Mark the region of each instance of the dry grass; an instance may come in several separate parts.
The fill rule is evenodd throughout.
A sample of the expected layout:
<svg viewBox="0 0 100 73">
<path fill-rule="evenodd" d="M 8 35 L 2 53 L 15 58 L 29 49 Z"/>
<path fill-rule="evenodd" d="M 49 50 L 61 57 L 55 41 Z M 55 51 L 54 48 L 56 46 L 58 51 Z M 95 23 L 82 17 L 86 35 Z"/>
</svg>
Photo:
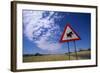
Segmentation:
<svg viewBox="0 0 100 73">
<path fill-rule="evenodd" d="M 35 56 L 24 56 L 23 58 L 23 62 L 35 62 L 48 61 L 56 61 L 69 60 L 69 58 L 68 54 L 59 54 L 55 55 L 49 55 Z M 90 51 L 80 51 L 82 52 L 77 52 L 79 61 L 81 59 L 90 59 L 90 54 L 91 56 Z M 70 53 L 70 60 L 76 60 L 76 58 L 75 53 Z"/>
</svg>

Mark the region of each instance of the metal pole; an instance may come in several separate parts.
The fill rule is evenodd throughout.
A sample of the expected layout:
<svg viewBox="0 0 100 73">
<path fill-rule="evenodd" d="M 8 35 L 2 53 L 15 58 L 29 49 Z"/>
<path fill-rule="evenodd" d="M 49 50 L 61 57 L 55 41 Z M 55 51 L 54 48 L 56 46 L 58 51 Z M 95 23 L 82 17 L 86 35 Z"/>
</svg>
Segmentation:
<svg viewBox="0 0 100 73">
<path fill-rule="evenodd" d="M 75 50 L 76 60 L 78 60 L 78 56 L 76 46 L 76 44 L 74 40 L 74 44 Z"/>
<path fill-rule="evenodd" d="M 69 61 L 70 59 L 70 53 L 69 42 L 67 42 L 68 46 L 68 51 Z"/>
</svg>

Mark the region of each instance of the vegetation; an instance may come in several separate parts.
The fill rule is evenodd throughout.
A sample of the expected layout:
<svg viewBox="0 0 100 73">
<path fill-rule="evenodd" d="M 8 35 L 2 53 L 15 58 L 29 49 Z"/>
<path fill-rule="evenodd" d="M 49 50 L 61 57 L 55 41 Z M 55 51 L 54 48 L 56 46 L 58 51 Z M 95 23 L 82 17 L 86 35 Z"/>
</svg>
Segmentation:
<svg viewBox="0 0 100 73">
<path fill-rule="evenodd" d="M 33 55 L 24 55 L 23 58 L 23 62 L 35 62 L 48 61 L 56 61 L 69 60 L 69 54 L 68 53 L 62 54 L 46 54 L 48 55 L 44 54 L 37 53 Z M 82 50 L 77 52 L 78 58 L 78 60 L 90 59 L 91 57 L 91 51 L 89 50 Z M 76 57 L 75 52 L 71 52 L 70 55 L 70 60 L 76 60 Z"/>
</svg>

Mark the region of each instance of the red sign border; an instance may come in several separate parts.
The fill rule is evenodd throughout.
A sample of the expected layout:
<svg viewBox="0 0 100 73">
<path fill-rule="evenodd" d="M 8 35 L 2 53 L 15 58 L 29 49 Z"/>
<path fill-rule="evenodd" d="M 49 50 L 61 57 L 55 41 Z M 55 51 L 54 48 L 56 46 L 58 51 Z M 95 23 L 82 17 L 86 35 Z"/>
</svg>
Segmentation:
<svg viewBox="0 0 100 73">
<path fill-rule="evenodd" d="M 61 44 L 62 43 L 71 41 L 80 40 L 81 38 L 79 36 L 73 29 L 70 25 L 71 24 L 67 24 L 64 29 L 64 31 L 60 39 Z M 67 28 L 67 27 L 71 28 L 74 33 L 79 37 L 77 38 L 76 38 L 68 40 L 62 40 L 64 35 Z"/>
</svg>

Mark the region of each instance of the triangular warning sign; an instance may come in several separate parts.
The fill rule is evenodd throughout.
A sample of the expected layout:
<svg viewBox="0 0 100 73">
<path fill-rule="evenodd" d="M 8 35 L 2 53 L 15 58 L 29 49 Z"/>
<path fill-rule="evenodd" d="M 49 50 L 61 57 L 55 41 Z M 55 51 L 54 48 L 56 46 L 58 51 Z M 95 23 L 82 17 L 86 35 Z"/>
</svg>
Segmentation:
<svg viewBox="0 0 100 73">
<path fill-rule="evenodd" d="M 72 28 L 69 24 L 67 24 L 61 37 L 60 42 L 67 42 L 76 40 L 80 40 L 80 37 L 78 35 Z"/>
</svg>

